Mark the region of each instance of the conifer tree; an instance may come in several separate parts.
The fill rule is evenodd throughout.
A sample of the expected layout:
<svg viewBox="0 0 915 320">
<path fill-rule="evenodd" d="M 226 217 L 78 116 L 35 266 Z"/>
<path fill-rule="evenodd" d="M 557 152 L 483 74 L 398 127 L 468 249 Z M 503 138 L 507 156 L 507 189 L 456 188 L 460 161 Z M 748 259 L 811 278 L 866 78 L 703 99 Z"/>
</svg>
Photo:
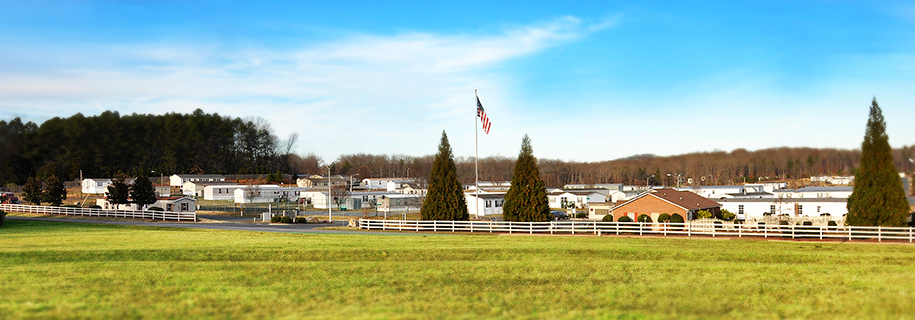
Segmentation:
<svg viewBox="0 0 915 320">
<path fill-rule="evenodd" d="M 886 124 L 880 108 L 874 98 L 871 107 L 864 140 L 862 144 L 860 165 L 855 175 L 854 188 L 852 193 L 847 202 L 847 224 L 855 226 L 904 226 L 909 207 L 904 194 L 902 183 L 893 162 L 892 152 L 886 132 Z"/>
<path fill-rule="evenodd" d="M 506 195 L 503 210 L 503 219 L 507 221 L 530 221 L 539 222 L 552 220 L 549 207 L 548 200 L 544 183 L 540 177 L 537 160 L 533 155 L 529 137 L 524 135 L 520 153 L 515 165 L 510 187 Z"/>
<path fill-rule="evenodd" d="M 118 172 L 112 182 L 107 188 L 106 196 L 109 203 L 117 205 L 128 204 L 129 189 L 126 183 L 126 176 L 123 172 Z"/>
<path fill-rule="evenodd" d="M 424 220 L 469 220 L 469 213 L 461 184 L 458 180 L 456 166 L 453 157 L 452 151 L 445 132 L 443 131 L 438 153 L 436 155 L 434 160 L 427 194 L 421 208 L 421 218 Z"/>
<path fill-rule="evenodd" d="M 146 175 L 139 175 L 130 187 L 129 194 L 132 202 L 136 204 L 137 208 L 141 210 L 147 206 L 153 204 L 157 201 L 155 189 L 152 183 Z"/>
<path fill-rule="evenodd" d="M 31 204 L 36 205 L 40 205 L 43 201 L 42 182 L 34 177 L 30 177 L 27 181 L 22 190 L 22 194 L 23 200 Z"/>
<path fill-rule="evenodd" d="M 52 175 L 45 181 L 45 188 L 42 197 L 44 201 L 52 205 L 59 206 L 63 203 L 67 196 L 67 192 L 63 183 L 56 175 Z"/>
</svg>

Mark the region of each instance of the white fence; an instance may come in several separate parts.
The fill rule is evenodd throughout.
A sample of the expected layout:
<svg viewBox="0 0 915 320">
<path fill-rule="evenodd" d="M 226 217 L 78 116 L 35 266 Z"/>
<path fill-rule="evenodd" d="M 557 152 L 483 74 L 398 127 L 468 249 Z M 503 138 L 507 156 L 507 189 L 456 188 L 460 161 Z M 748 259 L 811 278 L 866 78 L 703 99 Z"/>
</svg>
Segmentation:
<svg viewBox="0 0 915 320">
<path fill-rule="evenodd" d="M 483 221 L 441 221 L 359 219 L 359 227 L 368 230 L 447 232 L 517 233 L 528 234 L 555 234 L 638 235 L 666 236 L 743 237 L 806 239 L 822 239 L 894 241 L 914 242 L 915 236 L 915 228 L 907 227 L 861 227 L 839 226 L 818 226 L 763 224 L 741 224 L 710 221 L 693 221 L 685 223 L 660 223 L 576 221 L 535 222 Z"/>
<path fill-rule="evenodd" d="M 31 213 L 42 214 L 75 215 L 81 216 L 100 217 L 134 218 L 143 219 L 185 221 L 196 221 L 196 212 L 178 212 L 158 211 L 148 210 L 144 211 L 134 210 L 110 210 L 89 208 L 67 207 L 41 206 L 26 205 L 6 204 L 0 204 L 0 210 L 11 212 Z"/>
</svg>

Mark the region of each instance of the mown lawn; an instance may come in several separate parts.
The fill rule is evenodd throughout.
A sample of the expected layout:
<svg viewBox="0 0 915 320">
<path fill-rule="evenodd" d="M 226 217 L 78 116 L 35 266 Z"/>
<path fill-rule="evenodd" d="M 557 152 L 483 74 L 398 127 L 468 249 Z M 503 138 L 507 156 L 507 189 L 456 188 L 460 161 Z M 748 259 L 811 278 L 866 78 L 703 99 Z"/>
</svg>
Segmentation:
<svg viewBox="0 0 915 320">
<path fill-rule="evenodd" d="M 900 244 L 805 243 L 744 240 L 513 236 L 315 235 L 174 229 L 9 220 L 0 230 L 0 318 L 518 318 L 915 318 L 915 246 Z"/>
</svg>

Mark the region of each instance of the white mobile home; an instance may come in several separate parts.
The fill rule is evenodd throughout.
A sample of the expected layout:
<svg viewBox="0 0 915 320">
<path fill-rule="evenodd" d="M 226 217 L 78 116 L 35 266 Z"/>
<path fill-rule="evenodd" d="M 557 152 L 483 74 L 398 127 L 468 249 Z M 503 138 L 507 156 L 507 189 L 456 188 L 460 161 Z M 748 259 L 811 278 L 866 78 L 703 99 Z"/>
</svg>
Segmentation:
<svg viewBox="0 0 915 320">
<path fill-rule="evenodd" d="M 169 177 L 170 186 L 177 187 L 183 187 L 185 183 L 190 182 L 225 182 L 225 177 L 221 175 L 215 174 L 175 174 Z"/>
<path fill-rule="evenodd" d="M 485 192 L 481 191 L 478 198 L 476 192 L 464 192 L 465 198 L 470 216 L 477 217 L 491 215 L 501 215 L 503 212 L 503 207 L 504 205 L 506 192 Z"/>
<path fill-rule="evenodd" d="M 102 178 L 95 179 L 91 178 L 87 178 L 82 180 L 81 185 L 82 193 L 87 194 L 105 194 L 107 191 L 107 187 L 112 183 L 112 179 L 100 179 Z"/>
<path fill-rule="evenodd" d="M 716 200 L 721 204 L 721 208 L 736 214 L 738 219 L 742 220 L 753 217 L 759 218 L 767 214 L 778 216 L 780 215 L 817 217 L 828 213 L 830 216 L 839 217 L 847 214 L 847 199 L 843 198 L 727 198 Z"/>
</svg>

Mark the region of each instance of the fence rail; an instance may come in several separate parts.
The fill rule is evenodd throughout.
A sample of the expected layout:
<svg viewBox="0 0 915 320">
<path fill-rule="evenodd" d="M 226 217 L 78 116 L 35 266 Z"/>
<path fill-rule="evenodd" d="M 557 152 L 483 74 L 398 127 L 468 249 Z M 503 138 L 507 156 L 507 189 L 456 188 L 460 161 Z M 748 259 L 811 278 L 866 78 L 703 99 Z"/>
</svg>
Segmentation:
<svg viewBox="0 0 915 320">
<path fill-rule="evenodd" d="M 11 212 L 31 213 L 42 214 L 75 215 L 81 216 L 100 217 L 134 218 L 143 219 L 182 221 L 197 221 L 196 216 L 196 212 L 178 212 L 158 211 L 146 210 L 148 211 L 132 210 L 110 210 L 89 208 L 67 207 L 40 206 L 8 204 L 0 204 L 0 210 Z"/>
<path fill-rule="evenodd" d="M 915 227 L 872 227 L 748 224 L 725 223 L 710 221 L 679 223 L 657 223 L 578 221 L 532 222 L 486 221 L 438 221 L 359 219 L 359 228 L 370 230 L 433 232 L 461 232 L 549 234 L 640 235 L 665 236 L 746 237 L 805 239 L 821 239 L 894 241 L 913 242 L 915 238 Z"/>
</svg>

